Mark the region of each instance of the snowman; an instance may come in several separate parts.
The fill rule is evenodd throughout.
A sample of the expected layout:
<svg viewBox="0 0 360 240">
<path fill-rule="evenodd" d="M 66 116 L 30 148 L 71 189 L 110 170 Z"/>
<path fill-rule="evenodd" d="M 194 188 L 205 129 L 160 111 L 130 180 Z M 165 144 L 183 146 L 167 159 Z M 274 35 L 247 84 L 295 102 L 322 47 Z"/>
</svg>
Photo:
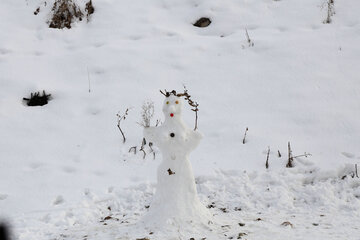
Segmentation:
<svg viewBox="0 0 360 240">
<path fill-rule="evenodd" d="M 156 192 L 154 196 L 148 213 L 143 219 L 144 225 L 152 227 L 165 227 L 170 224 L 180 226 L 185 224 L 203 224 L 207 225 L 211 221 L 212 217 L 209 211 L 199 200 L 197 193 L 194 176 L 191 164 L 189 160 L 189 155 L 198 145 L 202 137 L 201 133 L 186 126 L 182 118 L 182 99 L 173 92 L 166 95 L 163 106 L 163 112 L 165 116 L 165 121 L 160 127 L 148 127 L 144 128 L 144 136 L 148 142 L 151 142 L 159 148 L 162 154 L 162 161 L 158 167 Z"/>
</svg>

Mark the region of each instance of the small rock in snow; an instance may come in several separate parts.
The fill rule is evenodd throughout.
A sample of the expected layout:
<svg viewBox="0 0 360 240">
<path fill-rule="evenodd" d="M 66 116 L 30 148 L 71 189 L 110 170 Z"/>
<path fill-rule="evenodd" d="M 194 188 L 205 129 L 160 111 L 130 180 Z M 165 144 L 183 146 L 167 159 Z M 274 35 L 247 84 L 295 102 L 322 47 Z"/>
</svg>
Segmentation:
<svg viewBox="0 0 360 240">
<path fill-rule="evenodd" d="M 211 20 L 209 18 L 203 17 L 199 19 L 193 24 L 193 25 L 197 27 L 200 27 L 201 28 L 209 26 L 211 24 Z"/>
</svg>

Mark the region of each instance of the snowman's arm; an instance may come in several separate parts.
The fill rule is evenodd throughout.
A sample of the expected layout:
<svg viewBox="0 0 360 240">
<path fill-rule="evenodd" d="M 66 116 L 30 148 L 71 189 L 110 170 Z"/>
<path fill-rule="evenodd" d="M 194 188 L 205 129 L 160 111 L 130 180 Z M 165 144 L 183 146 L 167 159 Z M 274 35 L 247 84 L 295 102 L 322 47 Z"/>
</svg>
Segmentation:
<svg viewBox="0 0 360 240">
<path fill-rule="evenodd" d="M 191 151 L 195 149 L 199 144 L 203 136 L 199 131 L 190 130 L 188 133 L 188 135 L 187 148 Z"/>
<path fill-rule="evenodd" d="M 145 129 L 144 127 L 143 134 L 145 139 L 149 142 L 155 143 L 156 145 L 158 137 L 157 136 L 158 131 L 157 127 L 146 127 Z"/>
</svg>

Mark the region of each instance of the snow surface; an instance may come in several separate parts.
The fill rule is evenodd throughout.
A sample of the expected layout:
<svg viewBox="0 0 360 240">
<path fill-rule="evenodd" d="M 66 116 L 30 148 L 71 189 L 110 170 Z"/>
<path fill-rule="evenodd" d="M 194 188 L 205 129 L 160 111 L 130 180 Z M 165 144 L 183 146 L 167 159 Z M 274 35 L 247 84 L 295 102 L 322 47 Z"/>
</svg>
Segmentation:
<svg viewBox="0 0 360 240">
<path fill-rule="evenodd" d="M 133 239 L 147 237 L 151 239 L 220 239 L 237 238 L 239 233 L 246 233 L 242 239 L 359 239 L 360 179 L 353 177 L 355 164 L 360 165 L 360 84 L 358 73 L 360 62 L 360 29 L 358 12 L 360 1 L 335 1 L 335 13 L 331 24 L 322 24 L 327 15 L 323 0 L 259 0 L 255 1 L 175 0 L 132 1 L 94 0 L 95 12 L 90 21 L 76 22 L 70 30 L 48 29 L 46 22 L 50 16 L 52 1 L 28 0 L 0 0 L 0 135 L 0 217 L 10 221 L 16 239 Z M 141 144 L 143 127 L 139 126 L 142 102 L 149 99 L 155 102 L 155 119 L 162 118 L 160 108 L 163 98 L 158 89 L 182 90 L 184 83 L 199 105 L 199 129 L 205 136 L 191 157 L 200 200 L 209 207 L 216 220 L 210 229 L 190 229 L 185 226 L 174 226 L 174 232 L 143 232 L 135 224 L 146 211 L 155 189 L 156 171 L 162 157 L 158 150 L 154 161 L 150 154 L 144 160 L 141 154 L 127 153 L 130 147 Z M 43 107 L 26 107 L 21 99 L 43 89 L 52 94 L 53 100 Z M 288 140 L 295 156 L 311 152 L 311 158 L 296 158 L 294 169 L 286 169 Z M 116 112 L 124 113 L 130 107 L 128 118 L 121 123 L 127 138 L 125 145 L 117 128 Z M 211 17 L 212 23 L 208 28 L 197 28 L 191 25 L 202 16 Z M 194 113 L 188 108 L 183 115 L 189 127 L 194 123 Z M 255 46 L 249 47 L 245 33 L 246 28 Z M 270 169 L 264 169 L 268 146 Z M 246 143 L 242 144 L 243 134 L 248 126 Z M 288 220 L 294 227 L 280 225 Z M 36 16 L 32 13 L 40 6 L 40 13 Z M 91 92 L 89 93 L 88 72 L 90 77 Z M 278 149 L 283 157 L 276 157 Z"/>
</svg>

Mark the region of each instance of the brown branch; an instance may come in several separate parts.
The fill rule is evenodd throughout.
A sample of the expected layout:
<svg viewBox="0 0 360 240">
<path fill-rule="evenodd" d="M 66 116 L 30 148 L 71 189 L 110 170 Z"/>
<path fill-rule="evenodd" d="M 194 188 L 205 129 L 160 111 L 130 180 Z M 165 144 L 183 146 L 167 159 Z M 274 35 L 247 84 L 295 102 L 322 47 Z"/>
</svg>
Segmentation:
<svg viewBox="0 0 360 240">
<path fill-rule="evenodd" d="M 124 114 L 125 115 L 120 115 L 118 112 L 117 116 L 118 118 L 118 122 L 117 126 L 121 133 L 123 138 L 123 143 L 127 142 L 126 141 L 126 138 L 123 131 L 122 130 L 120 125 L 122 120 L 125 120 L 127 115 L 128 115 L 128 113 L 129 109 L 127 108 Z"/>
<path fill-rule="evenodd" d="M 162 90 L 159 90 L 161 94 L 162 94 L 166 97 L 168 97 L 167 93 L 169 92 L 166 92 L 166 91 L 165 89 L 166 95 Z"/>
</svg>

